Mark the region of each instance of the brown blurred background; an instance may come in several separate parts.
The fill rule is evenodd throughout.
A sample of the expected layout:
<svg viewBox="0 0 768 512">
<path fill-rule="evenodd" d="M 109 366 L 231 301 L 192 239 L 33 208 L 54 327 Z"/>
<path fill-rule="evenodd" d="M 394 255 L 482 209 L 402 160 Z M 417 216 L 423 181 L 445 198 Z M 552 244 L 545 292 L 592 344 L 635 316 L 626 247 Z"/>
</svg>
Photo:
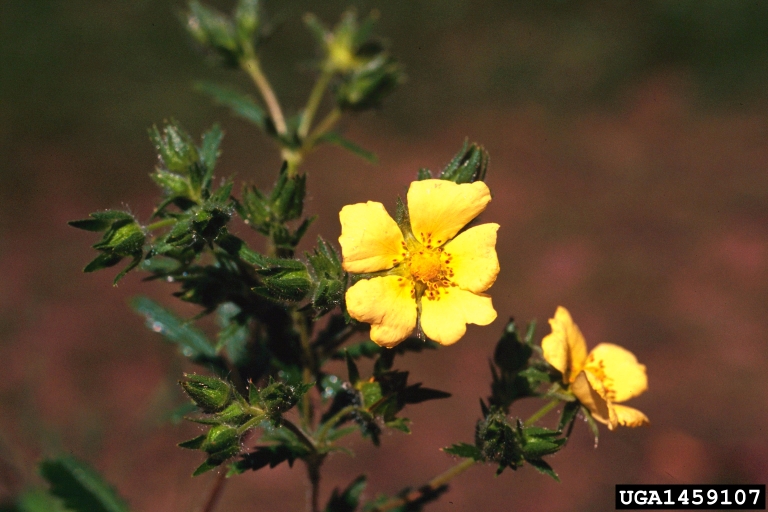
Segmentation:
<svg viewBox="0 0 768 512">
<path fill-rule="evenodd" d="M 546 322 L 559 304 L 569 308 L 591 347 L 606 340 L 630 348 L 648 368 L 650 390 L 630 403 L 651 417 L 650 428 L 602 433 L 597 450 L 580 421 L 567 449 L 549 460 L 563 480 L 560 485 L 528 468 L 493 478 L 494 467 L 479 467 L 458 478 L 447 495 L 427 510 L 598 511 L 612 509 L 616 483 L 766 483 L 768 479 L 768 348 L 764 342 L 768 321 L 768 121 L 765 83 L 768 78 L 768 3 L 691 0 L 630 2 L 469 0 L 358 2 L 266 1 L 266 8 L 284 23 L 266 47 L 265 67 L 288 110 L 300 108 L 311 85 L 311 75 L 299 65 L 313 56 L 312 41 L 298 20 L 309 9 L 330 23 L 351 3 L 364 14 L 374 7 L 382 12 L 378 32 L 390 39 L 410 78 L 380 111 L 345 120 L 346 135 L 380 155 L 377 167 L 329 147 L 309 158 L 310 212 L 321 215 L 307 239 L 338 237 L 337 211 L 345 204 L 376 199 L 392 208 L 420 167 L 441 168 L 467 137 L 485 145 L 492 157 L 488 181 L 495 196 L 483 219 L 501 224 L 499 250 L 502 272 L 491 292 L 500 318 L 488 328 L 470 327 L 467 337 L 453 347 L 400 360 L 418 382 L 454 393 L 452 398 L 407 409 L 414 433 L 386 435 L 379 450 L 354 436 L 355 459 L 339 454 L 328 460 L 322 499 L 363 471 L 370 475 L 367 497 L 419 484 L 455 463 L 437 448 L 472 438 L 479 397 L 489 394 L 488 358 L 507 317 L 539 320 L 538 340 L 549 331 Z M 138 511 L 193 511 L 204 498 L 213 475 L 189 478 L 201 455 L 174 447 L 198 432 L 194 424 L 171 425 L 166 412 L 183 401 L 175 382 L 188 366 L 127 307 L 128 298 L 145 292 L 189 316 L 196 311 L 168 298 L 173 285 L 141 283 L 137 273 L 112 288 L 113 271 L 82 275 L 96 237 L 67 227 L 65 222 L 104 208 L 128 208 L 145 221 L 160 193 L 147 177 L 156 159 L 145 132 L 148 126 L 173 116 L 195 135 L 219 119 L 226 131 L 218 174 L 270 186 L 279 165 L 273 146 L 256 130 L 191 90 L 193 79 L 211 78 L 249 87 L 237 74 L 206 67 L 175 19 L 180 1 L 1 0 L 0 5 L 0 492 L 0 501 L 23 488 L 40 484 L 34 467 L 39 456 L 69 451 L 97 466 Z M 218 510 L 303 510 L 306 475 L 299 464 L 244 475 L 230 482 Z M 540 405 L 524 402 L 514 411 L 524 417 Z"/>
</svg>

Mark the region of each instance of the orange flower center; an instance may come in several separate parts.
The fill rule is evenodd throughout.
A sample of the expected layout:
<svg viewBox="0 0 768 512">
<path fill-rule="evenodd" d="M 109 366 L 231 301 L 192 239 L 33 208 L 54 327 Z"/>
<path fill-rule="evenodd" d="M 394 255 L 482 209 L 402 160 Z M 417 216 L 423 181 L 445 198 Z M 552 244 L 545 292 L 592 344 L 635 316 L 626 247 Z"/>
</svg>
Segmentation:
<svg viewBox="0 0 768 512">
<path fill-rule="evenodd" d="M 411 255 L 409 266 L 410 272 L 415 280 L 419 280 L 425 283 L 428 283 L 436 279 L 441 273 L 442 268 L 439 252 L 427 250 L 422 250 Z"/>
</svg>

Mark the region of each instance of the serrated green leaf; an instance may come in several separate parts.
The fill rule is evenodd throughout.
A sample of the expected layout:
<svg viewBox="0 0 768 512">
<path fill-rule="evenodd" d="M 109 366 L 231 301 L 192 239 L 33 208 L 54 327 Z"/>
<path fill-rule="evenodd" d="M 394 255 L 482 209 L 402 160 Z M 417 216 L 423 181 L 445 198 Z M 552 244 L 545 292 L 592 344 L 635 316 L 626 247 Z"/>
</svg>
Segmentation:
<svg viewBox="0 0 768 512">
<path fill-rule="evenodd" d="M 338 488 L 334 489 L 331 497 L 325 509 L 325 512 L 353 512 L 358 508 L 360 497 L 366 485 L 366 477 L 362 475 L 354 480 L 343 492 L 339 492 Z"/>
<path fill-rule="evenodd" d="M 133 299 L 130 304 L 134 310 L 145 317 L 148 328 L 162 335 L 170 341 L 179 345 L 184 355 L 193 359 L 199 356 L 210 358 L 216 357 L 216 350 L 201 331 L 192 325 L 149 298 L 140 296 Z"/>
<path fill-rule="evenodd" d="M 267 130 L 267 116 L 262 107 L 258 105 L 256 101 L 249 96 L 229 87 L 205 81 L 195 82 L 195 89 L 200 92 L 212 97 L 216 103 L 229 108 L 233 114 L 246 120 L 254 124 L 263 130 Z"/>
<path fill-rule="evenodd" d="M 390 421 L 385 422 L 386 427 L 398 430 L 408 434 L 412 433 L 409 426 L 410 420 L 407 418 L 397 418 Z"/>
<path fill-rule="evenodd" d="M 371 163 L 378 163 L 377 157 L 373 152 L 366 150 L 355 143 L 347 139 L 337 132 L 331 131 L 318 138 L 318 142 L 327 142 L 338 146 L 345 149 Z"/>
<path fill-rule="evenodd" d="M 61 499 L 67 508 L 75 512 L 128 512 L 129 508 L 125 502 L 107 482 L 91 467 L 85 463 L 69 455 L 65 455 L 54 459 L 44 459 L 39 466 L 42 477 L 51 485 L 51 493 Z"/>
</svg>

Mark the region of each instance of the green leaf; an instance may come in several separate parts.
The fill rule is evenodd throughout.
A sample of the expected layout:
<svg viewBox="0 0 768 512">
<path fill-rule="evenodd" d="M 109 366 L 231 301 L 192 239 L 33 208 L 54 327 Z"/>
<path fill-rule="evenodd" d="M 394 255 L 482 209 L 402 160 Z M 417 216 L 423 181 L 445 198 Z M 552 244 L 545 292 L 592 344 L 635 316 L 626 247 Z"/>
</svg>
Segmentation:
<svg viewBox="0 0 768 512">
<path fill-rule="evenodd" d="M 400 396 L 404 403 L 409 404 L 414 404 L 436 399 L 450 398 L 451 394 L 443 391 L 429 388 L 422 388 L 420 383 L 416 383 L 404 389 L 400 394 Z"/>
<path fill-rule="evenodd" d="M 385 422 L 385 426 L 394 429 L 399 430 L 410 435 L 411 431 L 409 425 L 410 421 L 408 418 L 404 418 L 396 418 L 393 420 Z"/>
<path fill-rule="evenodd" d="M 325 509 L 325 512 L 355 512 L 359 504 L 360 497 L 366 485 L 366 479 L 365 475 L 361 475 L 354 480 L 344 491 L 340 493 L 338 488 L 334 489 L 331 497 Z"/>
<path fill-rule="evenodd" d="M 190 195 L 191 193 L 189 181 L 184 176 L 162 169 L 156 169 L 156 171 L 149 176 L 165 191 L 168 196 L 179 196 L 186 197 Z"/>
<path fill-rule="evenodd" d="M 360 380 L 360 376 L 359 371 L 356 364 L 354 360 L 346 350 L 345 353 L 345 358 L 347 367 L 348 375 L 348 379 L 350 383 L 355 384 Z"/>
<path fill-rule="evenodd" d="M 195 82 L 195 89 L 199 92 L 203 93 L 213 98 L 216 103 L 230 108 L 233 114 L 246 120 L 254 124 L 263 130 L 267 131 L 267 116 L 264 110 L 249 96 L 239 92 L 237 90 L 211 82 L 203 81 Z"/>
<path fill-rule="evenodd" d="M 343 148 L 373 164 L 378 163 L 378 160 L 376 156 L 373 152 L 366 150 L 355 143 L 347 139 L 337 132 L 331 131 L 318 138 L 318 142 L 327 142 Z"/>
<path fill-rule="evenodd" d="M 91 467 L 85 463 L 71 456 L 66 455 L 56 458 L 43 460 L 39 466 L 41 474 L 51 487 L 51 493 L 61 499 L 67 508 L 75 512 L 128 512 L 129 508 L 125 502 L 107 482 Z"/>
<path fill-rule="evenodd" d="M 230 465 L 228 476 L 242 473 L 248 470 L 255 471 L 267 466 L 273 468 L 282 463 L 287 461 L 291 467 L 296 459 L 306 455 L 306 449 L 299 452 L 294 451 L 291 446 L 283 444 L 256 447 L 255 451 L 241 455 L 241 458 Z"/>
<path fill-rule="evenodd" d="M 528 459 L 527 462 L 533 467 L 540 472 L 553 478 L 555 481 L 560 482 L 560 480 L 558 476 L 550 465 L 546 462 L 540 459 Z"/>
<path fill-rule="evenodd" d="M 35 489 L 23 493 L 17 500 L 15 505 L 8 509 L 7 512 L 68 512 L 61 501 L 47 492 L 40 489 Z M 5 510 L 0 506 L 0 510 Z"/>
<path fill-rule="evenodd" d="M 231 302 L 227 302 L 219 306 L 217 313 L 217 322 L 220 328 L 216 350 L 226 349 L 230 359 L 235 366 L 239 366 L 246 363 L 248 359 L 247 346 L 249 340 L 250 332 L 247 323 L 240 323 L 248 321 L 246 317 L 241 317 L 241 310 L 237 305 Z"/>
<path fill-rule="evenodd" d="M 364 406 L 367 408 L 369 408 L 378 402 L 382 399 L 382 391 L 381 386 L 379 382 L 363 382 L 360 386 L 360 390 L 363 398 Z"/>
<path fill-rule="evenodd" d="M 484 458 L 481 450 L 474 445 L 466 443 L 458 443 L 449 447 L 441 449 L 446 453 L 464 458 L 470 458 L 477 461 L 483 461 Z"/>
<path fill-rule="evenodd" d="M 140 296 L 133 299 L 130 304 L 134 310 L 145 317 L 148 328 L 162 335 L 168 340 L 178 345 L 185 356 L 194 359 L 201 358 L 216 358 L 216 351 L 203 333 L 192 325 L 149 298 Z"/>
</svg>

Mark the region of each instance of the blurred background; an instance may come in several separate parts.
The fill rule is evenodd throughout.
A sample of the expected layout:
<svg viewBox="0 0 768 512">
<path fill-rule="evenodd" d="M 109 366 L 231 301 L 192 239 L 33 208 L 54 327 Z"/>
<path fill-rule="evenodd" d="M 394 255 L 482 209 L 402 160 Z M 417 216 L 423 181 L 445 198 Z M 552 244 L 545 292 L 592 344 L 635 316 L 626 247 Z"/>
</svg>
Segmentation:
<svg viewBox="0 0 768 512">
<path fill-rule="evenodd" d="M 363 471 L 369 474 L 368 497 L 420 484 L 455 463 L 437 448 L 472 439 L 479 398 L 489 394 L 488 359 L 508 317 L 538 320 L 537 340 L 550 331 L 546 321 L 560 304 L 569 309 L 590 345 L 614 342 L 632 350 L 648 368 L 650 389 L 630 403 L 650 416 L 651 427 L 602 432 L 597 449 L 581 421 L 566 450 L 549 460 L 563 481 L 558 484 L 528 467 L 493 478 L 494 467 L 478 467 L 456 479 L 447 495 L 426 510 L 598 511 L 612 509 L 616 483 L 766 483 L 768 479 L 768 349 L 766 345 L 768 285 L 768 3 L 756 1 L 490 1 L 266 1 L 266 9 L 281 25 L 265 48 L 264 66 L 288 112 L 302 107 L 313 79 L 306 65 L 314 55 L 313 42 L 299 19 L 309 9 L 331 24 L 351 4 L 363 15 L 375 7 L 381 14 L 378 30 L 407 69 L 408 80 L 379 111 L 344 120 L 345 135 L 379 154 L 375 167 L 335 148 L 321 148 L 302 168 L 309 173 L 309 211 L 320 216 L 306 240 L 339 237 L 338 211 L 345 204 L 375 199 L 392 209 L 420 167 L 442 168 L 467 137 L 486 146 L 492 157 L 488 180 L 495 197 L 482 219 L 499 223 L 500 278 L 491 290 L 499 317 L 489 328 L 472 327 L 458 345 L 400 360 L 418 382 L 454 393 L 452 398 L 405 409 L 414 433 L 386 435 L 379 450 L 355 437 L 356 457 L 331 456 L 323 482 L 323 500 Z M 255 129 L 193 91 L 192 81 L 206 77 L 249 88 L 241 76 L 206 65 L 178 22 L 178 0 L 42 0 L 30 2 L 1 1 L 0 6 L 0 493 L 0 500 L 40 482 L 34 467 L 40 456 L 68 451 L 96 465 L 138 511 L 193 511 L 203 501 L 214 476 L 189 477 L 202 457 L 174 446 L 199 432 L 193 424 L 170 424 L 166 412 L 184 400 L 175 382 L 188 367 L 125 303 L 135 294 L 149 294 L 189 317 L 197 311 L 170 298 L 173 285 L 142 283 L 136 272 L 112 288 L 113 271 L 82 275 L 97 236 L 67 227 L 66 222 L 105 208 L 130 209 L 146 222 L 160 193 L 148 177 L 156 159 L 146 128 L 173 116 L 195 135 L 219 120 L 226 131 L 218 173 L 269 188 L 280 165 L 273 145 Z M 284 465 L 233 479 L 217 510 L 303 510 L 305 469 Z M 525 418 L 541 404 L 522 402 L 514 412 Z"/>
</svg>

